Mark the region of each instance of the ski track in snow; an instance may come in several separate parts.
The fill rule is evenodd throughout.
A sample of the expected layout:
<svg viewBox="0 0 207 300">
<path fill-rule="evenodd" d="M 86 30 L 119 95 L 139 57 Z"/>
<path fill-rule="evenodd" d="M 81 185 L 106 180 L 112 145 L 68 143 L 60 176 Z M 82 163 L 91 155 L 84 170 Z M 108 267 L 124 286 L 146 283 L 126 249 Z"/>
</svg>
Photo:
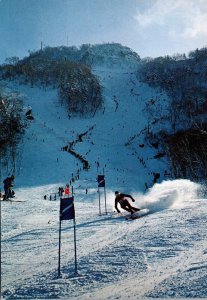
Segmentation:
<svg viewBox="0 0 207 300">
<path fill-rule="evenodd" d="M 123 217 L 113 218 L 110 211 L 107 215 L 98 216 L 98 203 L 90 204 L 88 210 L 82 213 L 83 203 L 77 201 L 76 205 L 77 223 L 78 267 L 81 276 L 73 279 L 74 265 L 73 236 L 73 227 L 71 222 L 66 220 L 63 224 L 62 237 L 62 251 L 61 266 L 62 278 L 57 278 L 58 232 L 58 219 L 59 201 L 52 201 L 38 200 L 39 194 L 36 199 L 29 200 L 25 203 L 2 203 L 2 213 L 3 225 L 7 218 L 8 210 L 3 210 L 10 205 L 15 210 L 21 210 L 21 204 L 30 213 L 26 216 L 19 216 L 20 224 L 10 222 L 10 226 L 16 228 L 2 234 L 2 283 L 5 289 L 4 296 L 13 299 L 31 294 L 32 297 L 49 298 L 63 297 L 70 294 L 70 298 L 112 299 L 120 294 L 123 299 L 130 294 L 129 298 L 133 299 L 135 295 L 144 296 L 160 295 L 161 291 L 166 294 L 166 286 L 172 286 L 172 277 L 174 282 L 181 275 L 181 279 L 191 273 L 199 272 L 204 276 L 206 269 L 206 245 L 205 241 L 206 231 L 206 225 L 205 200 L 192 201 L 187 205 L 183 203 L 183 207 L 158 211 L 133 221 L 126 221 Z M 42 207 L 37 220 L 33 219 L 33 211 Z M 167 289 L 168 295 L 174 295 L 176 291 Z M 170 282 L 170 285 L 163 286 L 163 282 Z M 114 288 L 114 284 L 118 289 L 118 295 Z M 49 225 L 48 222 L 50 218 L 52 221 Z"/>
<path fill-rule="evenodd" d="M 39 89 L 15 85 L 19 90 L 27 96 L 26 103 L 32 106 L 35 120 L 27 131 L 22 146 L 22 168 L 16 179 L 16 198 L 27 202 L 1 203 L 2 228 L 1 232 L 2 262 L 2 287 L 3 299 L 55 299 L 60 298 L 79 299 L 137 299 L 141 297 L 203 297 L 207 295 L 206 258 L 207 253 L 206 232 L 207 211 L 206 200 L 197 198 L 198 185 L 187 180 L 166 181 L 155 185 L 146 193 L 142 193 L 145 180 L 149 180 L 148 172 L 165 169 L 165 163 L 146 160 L 146 164 L 152 168 L 148 170 L 137 160 L 136 155 L 142 156 L 147 159 L 153 156 L 152 150 L 147 150 L 143 153 L 136 145 L 142 141 L 139 134 L 147 124 L 142 111 L 146 100 L 154 96 L 153 90 L 138 82 L 135 75 L 118 70 L 96 69 L 103 85 L 105 101 L 105 112 L 92 119 L 81 119 L 74 127 L 73 120 L 69 120 L 63 107 L 59 106 L 55 90 L 50 89 L 46 91 Z M 59 186 L 64 185 L 70 178 L 70 174 L 80 167 L 77 161 L 66 152 L 59 149 L 96 124 L 90 137 L 86 137 L 82 143 L 76 145 L 76 150 L 84 155 L 89 152 L 87 157 L 92 167 L 88 173 L 81 172 L 79 181 L 74 184 L 76 216 L 78 266 L 79 276 L 74 276 L 73 224 L 71 220 L 62 223 L 61 268 L 61 278 L 57 277 L 58 257 L 59 201 L 43 200 L 43 196 L 57 191 Z M 136 199 L 135 206 L 149 209 L 149 214 L 133 221 L 126 221 L 124 216 L 116 216 L 113 211 L 115 188 L 127 192 L 132 192 Z M 107 200 L 108 214 L 99 216 L 96 185 L 97 172 L 94 163 L 98 159 L 102 167 L 106 165 Z M 125 143 L 135 136 L 128 148 L 120 144 L 120 129 Z M 138 103 L 139 110 L 131 109 L 127 99 L 133 106 Z M 89 193 L 85 195 L 86 186 Z M 105 205 L 102 203 L 102 213 Z M 108 144 L 113 140 L 114 144 Z"/>
</svg>

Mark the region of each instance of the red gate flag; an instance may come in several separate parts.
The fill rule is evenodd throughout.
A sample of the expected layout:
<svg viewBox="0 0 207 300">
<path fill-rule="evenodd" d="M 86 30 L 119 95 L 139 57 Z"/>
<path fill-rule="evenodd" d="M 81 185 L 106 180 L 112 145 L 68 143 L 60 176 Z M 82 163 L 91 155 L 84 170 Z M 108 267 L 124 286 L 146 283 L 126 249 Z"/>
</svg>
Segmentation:
<svg viewBox="0 0 207 300">
<path fill-rule="evenodd" d="M 98 179 L 97 177 L 98 183 L 98 187 L 105 187 L 105 176 L 103 175 L 98 175 Z"/>
<path fill-rule="evenodd" d="M 74 201 L 74 197 L 69 197 L 71 198 L 61 198 L 60 201 L 60 219 L 61 221 L 64 220 L 74 219 L 75 217 Z"/>
</svg>

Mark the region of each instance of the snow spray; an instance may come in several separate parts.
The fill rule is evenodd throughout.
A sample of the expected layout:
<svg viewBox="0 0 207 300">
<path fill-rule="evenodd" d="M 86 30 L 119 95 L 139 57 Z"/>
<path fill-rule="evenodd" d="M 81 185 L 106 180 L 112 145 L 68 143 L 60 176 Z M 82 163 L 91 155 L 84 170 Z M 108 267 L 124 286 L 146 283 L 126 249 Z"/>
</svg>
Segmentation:
<svg viewBox="0 0 207 300">
<path fill-rule="evenodd" d="M 131 194 L 135 198 L 136 202 L 132 203 L 130 199 L 128 199 L 132 205 L 142 209 L 146 208 L 149 209 L 149 213 L 151 213 L 159 211 L 170 208 L 180 208 L 185 206 L 189 201 L 193 201 L 194 199 L 199 198 L 198 196 L 202 186 L 189 180 L 183 179 L 164 181 L 161 183 L 157 183 L 144 194 L 139 193 L 135 191 L 129 193 L 128 191 L 120 191 L 124 193 Z M 107 196 L 107 202 L 111 209 L 111 210 L 115 210 L 114 206 L 115 202 L 115 195 L 113 191 L 108 191 Z"/>
<path fill-rule="evenodd" d="M 189 180 L 181 179 L 169 181 L 164 181 L 160 183 L 155 184 L 145 195 L 141 196 L 142 198 L 140 201 L 141 208 L 148 208 L 152 214 L 154 212 L 159 211 L 170 208 L 181 208 L 194 199 L 198 198 L 199 191 L 201 187 L 200 185 Z"/>
</svg>

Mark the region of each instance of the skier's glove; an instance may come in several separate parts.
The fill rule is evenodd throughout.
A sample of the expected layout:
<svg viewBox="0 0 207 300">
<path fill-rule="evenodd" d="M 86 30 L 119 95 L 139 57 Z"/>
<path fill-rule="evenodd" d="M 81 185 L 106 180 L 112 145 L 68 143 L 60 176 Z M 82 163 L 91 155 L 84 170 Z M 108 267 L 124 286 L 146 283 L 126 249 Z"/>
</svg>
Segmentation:
<svg viewBox="0 0 207 300">
<path fill-rule="evenodd" d="M 135 199 L 132 199 L 133 202 L 135 202 Z"/>
</svg>

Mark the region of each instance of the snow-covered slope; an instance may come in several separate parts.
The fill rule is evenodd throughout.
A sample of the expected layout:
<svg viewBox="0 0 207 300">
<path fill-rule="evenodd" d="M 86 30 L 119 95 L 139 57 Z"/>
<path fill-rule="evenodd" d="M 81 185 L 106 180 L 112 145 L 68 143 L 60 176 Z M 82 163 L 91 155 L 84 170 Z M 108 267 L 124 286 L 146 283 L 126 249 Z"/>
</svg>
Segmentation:
<svg viewBox="0 0 207 300">
<path fill-rule="evenodd" d="M 21 167 L 17 159 L 17 169 L 19 165 L 21 168 L 17 177 L 16 185 L 36 185 L 44 183 L 68 182 L 71 177 L 71 173 L 75 173 L 82 167 L 78 160 L 73 157 L 66 152 L 61 151 L 62 147 L 75 140 L 79 134 L 89 131 L 83 138 L 83 142 L 75 145 L 74 150 L 85 157 L 89 162 L 91 168 L 88 173 L 83 174 L 84 177 L 96 177 L 96 162 L 99 161 L 100 172 L 105 169 L 107 180 L 109 186 L 121 187 L 131 189 L 134 187 L 144 190 L 146 181 L 151 186 L 153 176 L 149 177 L 149 172 L 156 172 L 156 166 L 152 166 L 154 162 L 150 162 L 146 168 L 146 161 L 141 160 L 151 159 L 151 155 L 156 153 L 150 153 L 148 148 L 140 148 L 138 143 L 143 143 L 144 136 L 147 126 L 147 121 L 143 111 L 146 101 L 154 97 L 155 91 L 137 80 L 135 73 L 129 71 L 129 69 L 117 68 L 112 70 L 105 67 L 93 70 L 101 80 L 103 88 L 104 101 L 105 101 L 103 110 L 98 112 L 93 118 L 83 119 L 69 119 L 65 108 L 61 107 L 58 101 L 57 91 L 52 89 L 45 90 L 12 83 L 12 88 L 16 89 L 24 95 L 26 104 L 32 108 L 33 113 L 35 120 L 31 123 L 30 127 L 27 131 L 22 146 L 22 158 Z M 130 142 L 134 137 L 136 137 L 135 143 Z"/>
<path fill-rule="evenodd" d="M 198 199 L 197 191 L 199 187 L 195 184 L 186 180 L 164 181 L 156 185 L 144 194 L 146 184 L 152 187 L 153 173 L 159 171 L 161 175 L 160 182 L 164 179 L 164 172 L 168 167 L 165 161 L 153 159 L 156 151 L 146 145 L 143 134 L 147 129 L 148 123 L 143 111 L 146 101 L 158 96 L 157 92 L 137 80 L 134 71 L 121 67 L 112 69 L 105 66 L 99 66 L 93 70 L 101 80 L 105 100 L 103 110 L 96 113 L 95 117 L 88 119 L 69 119 L 66 110 L 59 104 L 56 90 L 50 89 L 45 90 L 21 85 L 17 82 L 8 83 L 8 87 L 19 91 L 25 95 L 25 105 L 32 107 L 34 118 L 25 134 L 21 147 L 21 154 L 16 163 L 16 199 L 26 202 L 10 203 L 1 202 L 2 230 L 2 292 L 5 299 L 61 298 L 80 299 L 137 299 L 141 297 L 203 297 L 207 295 L 206 261 L 207 246 L 206 241 L 206 199 Z M 57 192 L 59 186 L 64 185 L 78 175 L 78 179 L 73 183 L 75 200 L 77 231 L 78 277 L 73 278 L 74 268 L 73 229 L 71 220 L 63 222 L 62 241 L 61 278 L 57 277 L 58 248 L 58 231 L 59 201 L 44 200 L 42 196 Z M 126 221 L 123 216 L 118 216 L 113 213 L 114 197 L 114 190 L 134 194 L 136 206 L 149 208 L 149 214 L 135 221 Z M 108 215 L 99 216 L 96 176 L 105 172 Z M 62 149 L 84 132 L 83 141 L 75 143 L 73 149 L 88 160 L 90 167 L 88 171 L 84 170 L 82 164 L 78 159 Z M 103 194 L 101 208 L 104 213 Z"/>
</svg>

